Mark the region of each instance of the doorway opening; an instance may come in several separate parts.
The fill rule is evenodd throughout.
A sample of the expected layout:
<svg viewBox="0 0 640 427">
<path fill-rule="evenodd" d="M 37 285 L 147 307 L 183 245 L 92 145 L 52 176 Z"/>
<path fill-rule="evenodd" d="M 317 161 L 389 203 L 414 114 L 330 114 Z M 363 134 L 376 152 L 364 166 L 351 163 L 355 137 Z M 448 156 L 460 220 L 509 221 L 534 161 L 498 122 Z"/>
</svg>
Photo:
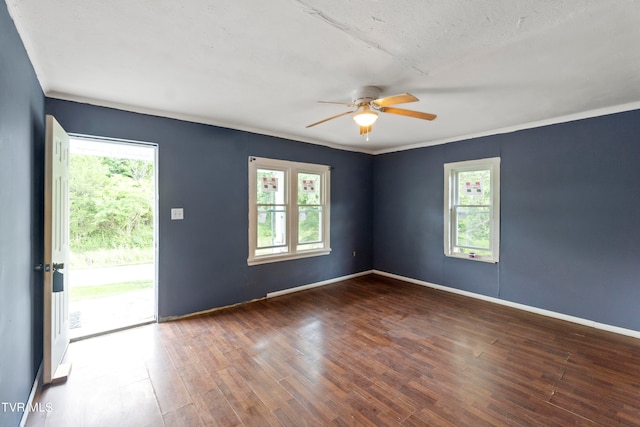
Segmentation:
<svg viewBox="0 0 640 427">
<path fill-rule="evenodd" d="M 69 313 L 71 340 L 83 338 L 155 321 L 157 311 L 156 261 L 157 217 L 157 145 L 119 142 L 72 136 L 70 142 L 69 182 L 70 228 Z"/>
</svg>

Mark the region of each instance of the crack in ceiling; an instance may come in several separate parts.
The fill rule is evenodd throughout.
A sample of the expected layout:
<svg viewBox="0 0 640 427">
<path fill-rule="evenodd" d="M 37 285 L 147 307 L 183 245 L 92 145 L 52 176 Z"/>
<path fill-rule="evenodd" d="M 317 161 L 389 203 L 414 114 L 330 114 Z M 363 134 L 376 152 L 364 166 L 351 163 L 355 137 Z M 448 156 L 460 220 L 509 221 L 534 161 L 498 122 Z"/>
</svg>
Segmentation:
<svg viewBox="0 0 640 427">
<path fill-rule="evenodd" d="M 330 16 L 325 12 L 301 0 L 293 0 L 297 3 L 302 6 L 303 12 L 323 22 L 371 48 L 388 55 L 393 60 L 397 60 L 395 53 L 383 47 L 380 43 L 365 36 L 362 31 L 338 20 Z M 410 58 L 402 57 L 399 62 L 407 68 L 415 71 L 425 77 L 428 73 L 420 69 L 419 65 L 413 62 Z M 378 23 L 385 24 L 384 20 L 371 15 L 371 20 Z"/>
</svg>

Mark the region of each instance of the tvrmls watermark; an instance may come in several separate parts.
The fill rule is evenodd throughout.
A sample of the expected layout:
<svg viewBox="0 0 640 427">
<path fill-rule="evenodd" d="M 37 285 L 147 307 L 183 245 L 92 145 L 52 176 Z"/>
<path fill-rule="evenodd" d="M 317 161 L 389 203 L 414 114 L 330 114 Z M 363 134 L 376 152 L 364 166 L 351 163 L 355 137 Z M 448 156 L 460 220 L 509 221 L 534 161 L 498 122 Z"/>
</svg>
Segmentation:
<svg viewBox="0 0 640 427">
<path fill-rule="evenodd" d="M 32 403 L 28 404 L 23 402 L 0 402 L 0 406 L 3 412 L 14 412 L 23 413 L 27 411 L 30 412 L 41 412 L 49 413 L 53 411 L 53 404 L 49 402 L 47 403 L 40 403 L 42 402 Z"/>
</svg>

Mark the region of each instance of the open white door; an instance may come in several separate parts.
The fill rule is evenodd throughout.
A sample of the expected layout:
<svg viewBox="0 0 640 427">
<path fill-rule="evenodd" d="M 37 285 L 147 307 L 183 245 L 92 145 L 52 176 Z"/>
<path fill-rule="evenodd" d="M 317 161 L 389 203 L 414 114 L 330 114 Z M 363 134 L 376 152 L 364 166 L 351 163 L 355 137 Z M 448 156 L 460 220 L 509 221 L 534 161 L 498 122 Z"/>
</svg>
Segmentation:
<svg viewBox="0 0 640 427">
<path fill-rule="evenodd" d="M 45 163 L 44 240 L 44 331 L 43 380 L 44 384 L 65 381 L 69 373 L 70 365 L 60 365 L 69 343 L 68 282 L 69 234 L 69 137 L 53 116 L 46 115 Z"/>
</svg>

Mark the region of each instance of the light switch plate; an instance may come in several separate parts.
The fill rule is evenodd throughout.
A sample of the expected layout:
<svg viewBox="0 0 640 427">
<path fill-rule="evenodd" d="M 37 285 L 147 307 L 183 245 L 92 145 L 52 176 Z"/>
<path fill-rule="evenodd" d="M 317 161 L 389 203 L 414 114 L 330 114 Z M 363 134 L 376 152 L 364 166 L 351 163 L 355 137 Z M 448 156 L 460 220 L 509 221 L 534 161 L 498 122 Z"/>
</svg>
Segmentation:
<svg viewBox="0 0 640 427">
<path fill-rule="evenodd" d="M 184 209 L 182 208 L 171 208 L 171 220 L 183 220 L 184 218 Z"/>
</svg>

